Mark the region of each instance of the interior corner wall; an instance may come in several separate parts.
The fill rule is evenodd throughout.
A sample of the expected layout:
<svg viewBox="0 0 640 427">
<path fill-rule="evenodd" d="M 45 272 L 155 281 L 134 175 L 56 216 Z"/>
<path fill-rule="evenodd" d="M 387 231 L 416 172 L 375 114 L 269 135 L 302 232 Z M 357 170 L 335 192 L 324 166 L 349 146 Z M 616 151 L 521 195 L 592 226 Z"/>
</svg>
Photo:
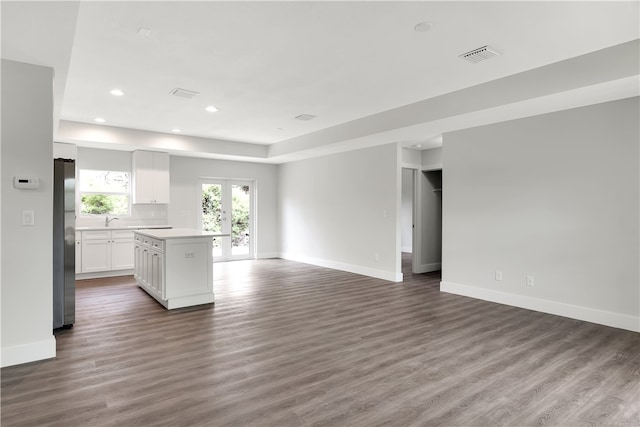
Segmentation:
<svg viewBox="0 0 640 427">
<path fill-rule="evenodd" d="M 640 169 L 639 97 L 621 100 L 449 133 L 444 142 L 443 271 L 440 290 L 640 332 L 640 225 Z M 503 271 L 503 281 L 495 281 L 495 270 Z M 534 286 L 527 286 L 526 276 L 533 276 Z"/>
<path fill-rule="evenodd" d="M 186 157 L 172 155 L 170 163 L 170 195 L 171 201 L 168 214 L 169 223 L 177 228 L 198 228 L 200 195 L 198 187 L 201 178 L 214 178 L 251 180 L 255 183 L 254 190 L 256 197 L 255 210 L 256 258 L 275 258 L 280 255 L 279 246 L 278 211 L 278 165 Z"/>
<path fill-rule="evenodd" d="M 279 169 L 281 246 L 283 258 L 394 281 L 402 280 L 400 261 L 400 233 L 399 226 L 401 182 L 400 150 L 395 143 L 282 164 Z"/>
<path fill-rule="evenodd" d="M 53 240 L 52 234 L 53 214 L 53 72 L 51 68 L 3 60 L 1 72 L 1 173 L 1 203 L 2 207 L 1 230 L 2 237 L 1 300 L 1 366 L 9 366 L 54 357 L 56 353 L 55 339 L 52 332 L 53 322 L 52 284 L 53 280 L 52 262 Z M 30 176 L 39 178 L 39 187 L 34 190 L 20 190 L 13 187 L 14 176 Z M 34 212 L 35 226 L 22 225 L 22 214 L 25 210 Z"/>
</svg>

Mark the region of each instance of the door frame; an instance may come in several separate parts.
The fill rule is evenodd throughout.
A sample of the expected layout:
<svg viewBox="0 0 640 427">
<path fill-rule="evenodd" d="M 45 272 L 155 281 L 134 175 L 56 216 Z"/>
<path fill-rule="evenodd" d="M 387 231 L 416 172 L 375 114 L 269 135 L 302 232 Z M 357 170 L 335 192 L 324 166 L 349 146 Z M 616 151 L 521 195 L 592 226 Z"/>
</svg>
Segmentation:
<svg viewBox="0 0 640 427">
<path fill-rule="evenodd" d="M 249 209 L 250 213 L 249 220 L 249 233 L 250 237 L 249 244 L 249 254 L 233 255 L 231 245 L 229 248 L 228 256 L 214 257 L 214 262 L 220 262 L 236 260 L 256 259 L 257 237 L 255 232 L 256 228 L 256 180 L 249 179 L 235 178 L 205 177 L 198 178 L 197 217 L 198 230 L 202 230 L 202 184 L 222 184 L 222 204 L 226 198 L 227 202 L 230 206 L 232 202 L 231 185 L 249 185 L 250 189 L 250 204 Z M 225 185 L 228 194 L 225 198 Z M 222 239 L 229 239 L 231 242 L 231 237 Z M 231 211 L 229 215 L 231 218 Z"/>
</svg>

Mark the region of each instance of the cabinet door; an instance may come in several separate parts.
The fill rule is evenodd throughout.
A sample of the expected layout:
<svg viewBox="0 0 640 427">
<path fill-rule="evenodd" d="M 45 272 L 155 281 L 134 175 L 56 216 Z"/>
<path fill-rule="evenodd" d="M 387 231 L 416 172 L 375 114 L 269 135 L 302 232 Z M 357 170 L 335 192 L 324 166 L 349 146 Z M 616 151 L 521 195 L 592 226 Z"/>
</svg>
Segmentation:
<svg viewBox="0 0 640 427">
<path fill-rule="evenodd" d="M 141 273 L 140 275 L 141 267 L 141 263 L 142 249 L 140 245 L 136 242 L 135 244 L 134 242 L 134 278 L 138 280 L 142 279 L 141 278 Z"/>
<path fill-rule="evenodd" d="M 155 292 L 162 298 L 164 298 L 163 273 L 163 254 L 155 251 L 151 251 L 151 285 Z"/>
<path fill-rule="evenodd" d="M 82 245 L 82 273 L 98 272 L 111 270 L 111 250 L 110 241 L 105 239 L 85 240 L 83 238 Z"/>
<path fill-rule="evenodd" d="M 149 286 L 150 280 L 150 251 L 148 248 L 142 247 L 140 272 L 141 281 L 144 285 Z"/>
<path fill-rule="evenodd" d="M 170 167 L 169 160 L 170 158 L 168 153 L 153 153 L 153 162 L 154 176 L 153 180 L 154 188 L 154 198 L 153 196 L 154 203 L 169 204 L 170 182 L 170 173 L 169 171 Z"/>
<path fill-rule="evenodd" d="M 144 204 L 153 203 L 154 197 L 154 185 L 153 152 L 143 151 L 134 151 L 132 157 L 133 187 L 133 192 L 132 203 L 137 204 Z"/>
<path fill-rule="evenodd" d="M 113 239 L 111 245 L 111 266 L 113 270 L 117 270 L 130 269 L 134 268 L 134 239 Z"/>
</svg>

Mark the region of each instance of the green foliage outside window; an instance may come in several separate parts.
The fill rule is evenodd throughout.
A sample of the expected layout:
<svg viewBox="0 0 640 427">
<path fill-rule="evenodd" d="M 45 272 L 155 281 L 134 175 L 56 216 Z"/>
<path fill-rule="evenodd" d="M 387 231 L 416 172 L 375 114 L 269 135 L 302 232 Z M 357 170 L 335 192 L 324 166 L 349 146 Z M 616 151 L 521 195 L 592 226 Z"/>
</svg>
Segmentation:
<svg viewBox="0 0 640 427">
<path fill-rule="evenodd" d="M 80 209 L 80 213 L 84 215 L 129 215 L 129 173 L 120 171 L 108 171 L 81 169 L 79 175 L 79 187 L 81 205 Z"/>
<path fill-rule="evenodd" d="M 128 196 L 124 195 L 92 194 L 83 194 L 81 198 L 81 214 L 96 215 L 128 215 Z"/>
<path fill-rule="evenodd" d="M 227 214 L 222 212 L 221 205 L 221 186 L 217 184 L 213 184 L 203 186 L 202 197 L 202 224 L 203 230 L 219 233 L 222 231 L 222 219 L 223 217 L 231 220 L 232 246 L 244 246 L 248 244 L 250 219 L 249 213 L 250 203 L 249 186 L 244 186 L 234 185 L 232 188 L 232 207 L 231 218 Z"/>
</svg>

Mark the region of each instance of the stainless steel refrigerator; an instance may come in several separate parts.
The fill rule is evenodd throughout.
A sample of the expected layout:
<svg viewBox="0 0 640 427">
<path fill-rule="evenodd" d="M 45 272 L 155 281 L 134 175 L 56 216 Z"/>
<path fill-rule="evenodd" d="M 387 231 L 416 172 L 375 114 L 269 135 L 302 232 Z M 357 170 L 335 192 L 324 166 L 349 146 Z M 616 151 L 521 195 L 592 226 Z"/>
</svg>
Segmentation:
<svg viewBox="0 0 640 427">
<path fill-rule="evenodd" d="M 53 204 L 53 329 L 72 327 L 75 321 L 75 161 L 66 159 L 54 159 L 53 194 L 54 199 Z"/>
</svg>

